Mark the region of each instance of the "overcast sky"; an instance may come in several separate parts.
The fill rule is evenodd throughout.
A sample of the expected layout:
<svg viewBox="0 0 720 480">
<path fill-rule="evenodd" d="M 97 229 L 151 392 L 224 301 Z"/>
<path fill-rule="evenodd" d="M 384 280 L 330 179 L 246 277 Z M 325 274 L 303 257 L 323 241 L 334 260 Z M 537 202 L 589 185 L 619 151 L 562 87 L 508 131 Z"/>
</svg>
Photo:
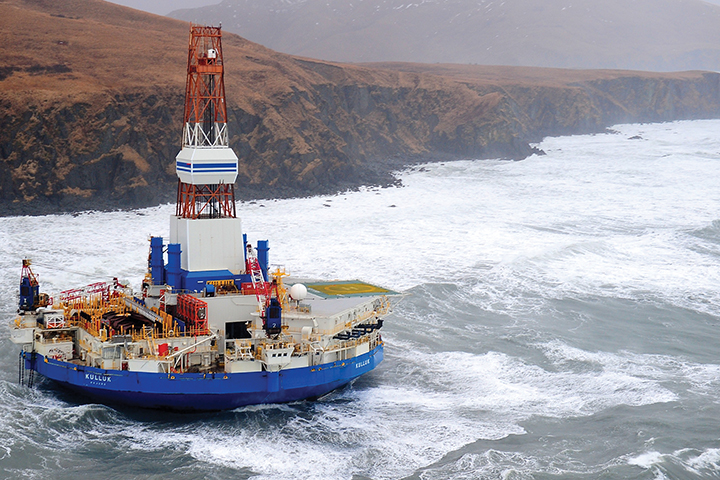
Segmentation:
<svg viewBox="0 0 720 480">
<path fill-rule="evenodd" d="M 172 11 L 179 9 L 197 7 L 222 3 L 221 0 L 107 0 L 111 2 L 127 6 L 137 9 L 161 15 L 166 15 Z M 703 0 L 709 3 L 720 5 L 720 0 Z"/>
<path fill-rule="evenodd" d="M 217 4 L 221 3 L 221 0 L 108 0 L 110 2 L 161 15 L 166 15 L 172 11 L 184 8 L 189 8 Z M 720 2 L 719 0 L 714 1 Z"/>
</svg>

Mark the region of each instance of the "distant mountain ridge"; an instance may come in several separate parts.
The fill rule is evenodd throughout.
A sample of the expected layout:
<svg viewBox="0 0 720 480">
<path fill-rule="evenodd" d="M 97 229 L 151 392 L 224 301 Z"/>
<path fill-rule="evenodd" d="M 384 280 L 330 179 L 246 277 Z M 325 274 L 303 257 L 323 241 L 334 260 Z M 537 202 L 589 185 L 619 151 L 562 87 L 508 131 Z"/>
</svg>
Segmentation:
<svg viewBox="0 0 720 480">
<path fill-rule="evenodd" d="M 224 28 L 265 46 L 285 53 L 342 62 L 372 62 L 389 61 L 554 67 L 565 68 L 608 68 L 659 71 L 676 71 L 697 69 L 720 70 L 720 6 L 699 0 L 325 0 L 224 0 L 217 5 L 171 12 L 170 17 L 204 23 L 223 24 Z"/>
</svg>

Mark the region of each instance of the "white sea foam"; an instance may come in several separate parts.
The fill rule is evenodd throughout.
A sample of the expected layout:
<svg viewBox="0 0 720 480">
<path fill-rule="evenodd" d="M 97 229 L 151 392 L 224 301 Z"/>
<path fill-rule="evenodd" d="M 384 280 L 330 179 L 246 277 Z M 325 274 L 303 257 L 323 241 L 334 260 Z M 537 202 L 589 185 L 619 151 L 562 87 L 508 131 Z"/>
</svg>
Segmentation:
<svg viewBox="0 0 720 480">
<path fill-rule="evenodd" d="M 400 176 L 407 188 L 349 193 L 332 197 L 281 201 L 241 207 L 246 223 L 257 237 L 266 231 L 273 240 L 273 258 L 301 273 L 326 277 L 356 276 L 402 288 L 419 283 L 451 281 L 459 276 L 488 275 L 501 289 L 505 283 L 545 296 L 558 297 L 599 292 L 631 299 L 646 291 L 659 292 L 685 307 L 688 281 L 711 302 L 718 300 L 715 286 L 720 278 L 715 260 L 707 252 L 718 252 L 717 242 L 699 239 L 691 233 L 716 221 L 720 196 L 712 180 L 720 174 L 718 143 L 699 143 L 697 156 L 687 157 L 661 139 L 673 125 L 653 126 L 620 126 L 622 133 L 547 139 L 540 145 L 550 154 L 518 162 L 491 161 L 436 164 L 409 170 Z M 704 138 L 711 123 L 703 124 L 693 136 Z M 341 235 L 325 235 L 325 224 L 339 230 Z M 619 135 L 628 138 L 640 134 L 645 140 L 617 140 Z M 478 271 L 478 266 L 489 266 L 492 271 Z M 618 168 L 619 157 L 624 159 L 623 168 Z M 308 232 L 324 232 L 307 237 Z"/>
<path fill-rule="evenodd" d="M 682 376 L 690 382 L 692 390 L 700 394 L 715 398 L 715 402 L 720 402 L 718 395 L 720 391 L 720 365 L 714 364 L 685 364 L 682 370 Z"/>
<path fill-rule="evenodd" d="M 683 449 L 664 454 L 657 451 L 651 451 L 628 458 L 628 464 L 637 466 L 646 469 L 655 469 L 658 476 L 666 477 L 660 468 L 667 464 L 673 464 L 681 466 L 690 474 L 694 474 L 701 478 L 708 478 L 717 476 L 720 471 L 720 449 L 714 448 L 709 448 L 702 451 L 694 449 Z"/>
<path fill-rule="evenodd" d="M 616 406 L 636 407 L 692 399 L 713 404 L 720 393 L 720 365 L 698 363 L 676 355 L 580 348 L 565 339 L 548 340 L 542 317 L 552 300 L 594 297 L 658 302 L 705 315 L 720 315 L 720 191 L 715 184 L 720 175 L 720 121 L 616 126 L 617 133 L 546 139 L 539 146 L 549 154 L 521 161 L 465 161 L 432 164 L 400 172 L 403 188 L 368 189 L 331 196 L 240 204 L 238 210 L 251 240 L 270 239 L 272 263 L 285 265 L 295 276 L 324 278 L 359 278 L 397 289 L 413 288 L 419 297 L 386 323 L 386 360 L 362 386 L 338 390 L 312 406 L 250 407 L 233 412 L 244 420 L 205 427 L 193 421 L 158 426 L 132 420 L 103 406 L 71 406 L 57 400 L 52 391 L 23 392 L 8 385 L 17 380 L 13 368 L 0 372 L 0 396 L 3 400 L 0 434 L 9 439 L 0 450 L 1 462 L 14 461 L 21 437 L 51 464 L 89 441 L 96 449 L 111 441 L 117 449 L 160 453 L 178 449 L 202 466 L 223 466 L 257 478 L 400 478 L 477 441 L 491 441 L 526 433 L 522 423 L 533 417 L 561 419 L 591 415 Z M 33 259 L 44 291 L 55 291 L 113 277 L 127 278 L 137 288 L 145 272 L 150 234 L 167 236 L 171 205 L 137 211 L 32 217 L 0 218 L 0 292 L 7 315 L 14 311 L 20 261 L 26 255 Z M 424 473 L 425 478 L 533 477 L 533 471 L 559 475 L 602 471 L 608 464 L 574 470 L 572 460 L 556 459 L 550 465 L 539 455 L 493 451 L 461 454 L 459 462 Z M 625 464 L 650 469 L 669 459 L 691 472 L 717 475 L 719 451 L 702 444 L 690 452 L 649 452 L 622 457 Z M 507 319 L 506 341 L 523 346 L 510 353 L 476 343 L 495 331 L 469 312 L 477 310 Z M 4 360 L 12 366 L 17 362 L 16 351 L 3 338 Z M 439 349 L 420 343 L 422 330 L 443 346 Z M 43 438 L 32 425 L 45 426 L 54 438 Z M 521 357 L 522 348 L 544 361 Z M 40 476 L 30 467 L 13 471 Z"/>
<path fill-rule="evenodd" d="M 479 355 L 462 352 L 442 352 L 427 354 L 408 353 L 401 360 L 418 364 L 418 370 L 422 372 L 422 383 L 427 391 L 417 396 L 438 405 L 454 405 L 459 414 L 471 412 L 490 411 L 497 415 L 516 422 L 537 415 L 553 417 L 566 417 L 592 414 L 603 409 L 619 405 L 645 405 L 676 400 L 678 396 L 662 386 L 659 379 L 648 376 L 646 364 L 634 369 L 624 367 L 624 359 L 616 355 L 604 354 L 598 360 L 602 366 L 602 370 L 576 373 L 564 370 L 558 371 L 547 371 L 536 365 L 529 365 L 518 359 L 496 352 Z"/>
<path fill-rule="evenodd" d="M 642 468 L 648 469 L 664 460 L 664 456 L 658 452 L 654 451 L 652 452 L 647 452 L 632 458 L 628 459 L 628 464 L 638 466 Z"/>
<path fill-rule="evenodd" d="M 689 466 L 699 473 L 710 472 L 717 474 L 720 470 L 720 449 L 714 448 L 712 449 L 707 449 L 697 456 L 689 458 L 687 462 Z"/>
</svg>

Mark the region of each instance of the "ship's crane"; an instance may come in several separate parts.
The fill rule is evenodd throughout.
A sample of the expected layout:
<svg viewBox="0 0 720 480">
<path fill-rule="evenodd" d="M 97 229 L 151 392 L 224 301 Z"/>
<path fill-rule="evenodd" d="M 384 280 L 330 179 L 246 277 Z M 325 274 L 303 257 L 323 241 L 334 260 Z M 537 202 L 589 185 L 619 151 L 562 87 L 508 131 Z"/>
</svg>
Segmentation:
<svg viewBox="0 0 720 480">
<path fill-rule="evenodd" d="M 246 247 L 247 251 L 246 270 L 250 275 L 254 292 L 258 303 L 258 308 L 266 331 L 270 334 L 276 334 L 281 332 L 281 305 L 279 301 L 278 288 L 277 283 L 271 282 L 267 282 L 264 277 L 258 260 L 253 250 L 252 246 L 248 243 Z"/>
<path fill-rule="evenodd" d="M 20 287 L 19 309 L 22 311 L 32 311 L 39 307 L 47 305 L 47 295 L 39 293 L 39 283 L 31 268 L 31 259 L 23 259 L 22 264 Z"/>
<path fill-rule="evenodd" d="M 264 278 L 257 258 L 252 247 L 249 243 L 246 246 L 247 251 L 246 270 L 250 275 L 252 284 L 258 303 L 261 313 L 267 305 L 271 293 L 269 285 Z"/>
</svg>

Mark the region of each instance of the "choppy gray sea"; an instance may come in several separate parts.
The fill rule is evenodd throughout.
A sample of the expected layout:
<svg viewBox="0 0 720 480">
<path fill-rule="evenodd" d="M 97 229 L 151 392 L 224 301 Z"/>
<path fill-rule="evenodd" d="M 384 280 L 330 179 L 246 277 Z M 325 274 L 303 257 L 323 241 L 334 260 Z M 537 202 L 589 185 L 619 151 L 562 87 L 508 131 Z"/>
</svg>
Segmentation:
<svg viewBox="0 0 720 480">
<path fill-rule="evenodd" d="M 0 478 L 207 479 L 687 479 L 720 478 L 720 121 L 694 121 L 663 124 L 619 125 L 607 134 L 549 138 L 538 145 L 548 154 L 519 161 L 463 161 L 423 165 L 398 174 L 404 186 L 313 198 L 239 204 L 238 210 L 250 239 L 270 239 L 272 261 L 299 277 L 362 279 L 408 293 L 384 326 L 385 360 L 373 373 L 316 401 L 251 407 L 205 415 L 185 415 L 109 407 L 87 402 L 40 378 L 32 390 L 17 384 L 18 348 L 7 339 L 15 309 L 22 257 L 31 257 L 43 291 L 53 292 L 117 276 L 138 288 L 146 267 L 149 234 L 167 235 L 172 205 L 128 212 L 0 218 Z"/>
</svg>

